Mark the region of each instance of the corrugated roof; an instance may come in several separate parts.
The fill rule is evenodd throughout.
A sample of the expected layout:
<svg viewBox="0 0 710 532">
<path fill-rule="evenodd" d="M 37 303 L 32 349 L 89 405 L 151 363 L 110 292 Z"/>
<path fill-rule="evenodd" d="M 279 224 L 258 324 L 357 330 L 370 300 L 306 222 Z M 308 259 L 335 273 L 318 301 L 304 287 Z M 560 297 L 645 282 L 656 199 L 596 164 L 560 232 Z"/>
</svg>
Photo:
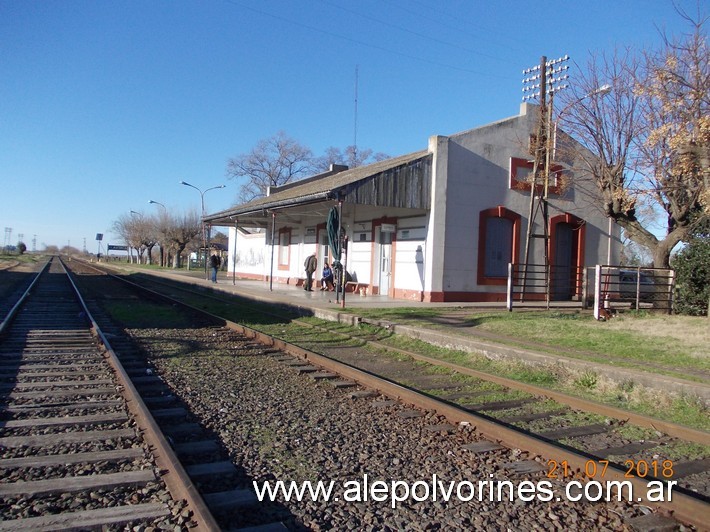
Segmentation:
<svg viewBox="0 0 710 532">
<path fill-rule="evenodd" d="M 335 198 L 339 190 L 349 185 L 374 176 L 384 171 L 411 163 L 428 155 L 428 151 L 424 150 L 343 171 L 333 175 L 326 175 L 320 179 L 306 179 L 303 184 L 295 184 L 286 189 L 277 191 L 266 197 L 256 199 L 244 204 L 234 206 L 225 210 L 205 216 L 204 221 L 212 223 L 218 223 L 228 221 L 230 217 L 238 216 L 290 205 L 300 205 Z"/>
</svg>

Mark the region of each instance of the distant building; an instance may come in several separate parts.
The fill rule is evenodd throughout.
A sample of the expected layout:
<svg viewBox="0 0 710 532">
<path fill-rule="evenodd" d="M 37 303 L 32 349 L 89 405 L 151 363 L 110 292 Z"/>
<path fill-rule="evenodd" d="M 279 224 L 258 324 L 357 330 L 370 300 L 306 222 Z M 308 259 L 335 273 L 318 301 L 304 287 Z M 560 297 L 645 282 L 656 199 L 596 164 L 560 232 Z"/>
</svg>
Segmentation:
<svg viewBox="0 0 710 532">
<path fill-rule="evenodd" d="M 425 150 L 352 169 L 335 166 L 328 172 L 270 190 L 268 196 L 205 216 L 206 223 L 229 228 L 229 272 L 236 270 L 237 277 L 268 280 L 273 271 L 273 282 L 295 283 L 304 277 L 304 259 L 316 250 L 319 265 L 331 260 L 326 222 L 331 208 L 341 204 L 341 224 L 349 241 L 345 262 L 348 272 L 372 294 L 385 294 L 393 298 L 435 302 L 505 301 L 508 263 L 524 263 L 531 186 L 526 180 L 534 167 L 529 152 L 530 135 L 536 131 L 538 106 L 522 103 L 520 115 L 449 136 L 431 136 Z M 570 161 L 556 165 L 549 196 L 549 258 L 552 269 L 575 277 L 582 268 L 619 260 L 618 228 L 610 237 L 608 220 L 600 208 L 596 184 Z M 579 298 L 581 281 L 553 281 L 552 294 L 557 299 Z M 530 262 L 544 263 L 544 239 L 535 238 L 530 240 Z M 534 223 L 541 224 L 542 218 L 537 216 Z"/>
</svg>

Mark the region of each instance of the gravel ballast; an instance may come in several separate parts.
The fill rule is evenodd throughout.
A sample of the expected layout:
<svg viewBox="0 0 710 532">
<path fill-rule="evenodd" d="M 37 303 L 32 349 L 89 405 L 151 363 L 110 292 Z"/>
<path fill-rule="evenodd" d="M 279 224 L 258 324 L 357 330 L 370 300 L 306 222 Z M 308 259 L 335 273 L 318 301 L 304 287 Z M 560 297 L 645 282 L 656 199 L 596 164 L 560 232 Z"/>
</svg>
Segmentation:
<svg viewBox="0 0 710 532">
<path fill-rule="evenodd" d="M 327 381 L 317 381 L 277 360 L 278 354 L 263 355 L 260 348 L 223 329 L 205 328 L 199 329 L 134 329 L 130 331 L 156 368 L 204 426 L 219 435 L 233 462 L 244 472 L 243 487 L 269 480 L 334 482 L 333 494 L 340 500 L 286 501 L 282 495 L 276 506 L 264 504 L 243 511 L 228 523 L 234 527 L 256 523 L 259 511 L 271 512 L 292 529 L 337 530 L 433 530 L 474 529 L 551 530 L 566 529 L 623 530 L 628 519 L 645 514 L 647 509 L 623 502 L 603 503 L 564 501 L 564 483 L 545 477 L 546 465 L 541 473 L 517 475 L 504 470 L 500 464 L 532 458 L 519 450 L 504 449 L 477 455 L 461 447 L 479 439 L 473 426 L 459 425 L 451 432 L 431 429 L 447 421 L 433 412 L 410 418 L 401 414 L 412 406 L 384 403 L 385 397 L 350 398 L 353 388 L 337 389 Z M 383 481 L 390 487 L 393 480 L 419 485 L 416 492 L 422 499 L 434 476 L 448 488 L 450 482 L 463 487 L 462 495 L 470 495 L 469 483 L 510 481 L 515 490 L 524 482 L 550 482 L 554 495 L 550 501 L 513 497 L 512 501 L 489 500 L 487 489 L 483 500 L 459 501 L 454 493 L 451 500 L 409 500 L 392 505 L 389 497 L 384 501 L 345 501 L 346 490 L 363 481 L 366 474 L 370 482 Z"/>
</svg>

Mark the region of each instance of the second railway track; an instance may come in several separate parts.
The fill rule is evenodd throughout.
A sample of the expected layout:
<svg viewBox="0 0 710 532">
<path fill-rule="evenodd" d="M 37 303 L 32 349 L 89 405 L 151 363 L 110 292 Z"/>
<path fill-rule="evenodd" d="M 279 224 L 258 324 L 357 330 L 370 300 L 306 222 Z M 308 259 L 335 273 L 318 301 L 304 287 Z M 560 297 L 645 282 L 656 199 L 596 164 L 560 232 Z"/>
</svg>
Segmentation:
<svg viewBox="0 0 710 532">
<path fill-rule="evenodd" d="M 90 329 L 88 320 L 73 292 L 68 278 L 56 261 L 36 284 L 33 295 L 19 311 L 0 346 L 0 416 L 0 439 L 2 480 L 0 490 L 2 501 L 0 530 L 35 530 L 107 525 L 115 526 L 131 522 L 169 520 L 170 509 L 161 498 L 169 497 L 148 449 L 127 410 L 117 381 Z"/>
</svg>

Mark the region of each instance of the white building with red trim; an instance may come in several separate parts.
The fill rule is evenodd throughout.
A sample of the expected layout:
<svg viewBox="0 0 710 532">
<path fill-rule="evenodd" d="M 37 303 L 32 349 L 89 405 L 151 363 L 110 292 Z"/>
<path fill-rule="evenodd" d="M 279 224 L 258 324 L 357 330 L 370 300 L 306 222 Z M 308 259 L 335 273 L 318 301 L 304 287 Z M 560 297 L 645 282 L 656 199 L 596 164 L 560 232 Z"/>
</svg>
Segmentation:
<svg viewBox="0 0 710 532">
<path fill-rule="evenodd" d="M 526 263 L 525 249 L 529 242 L 528 264 L 545 264 L 544 242 L 548 242 L 548 259 L 552 273 L 550 291 L 553 299 L 576 299 L 582 297 L 581 271 L 597 264 L 617 263 L 620 251 L 619 231 L 603 214 L 596 185 L 575 160 L 554 161 L 549 182 L 547 238 L 542 238 L 544 217 L 536 214 L 530 231 L 531 188 L 529 177 L 534 167 L 529 145 L 538 125 L 538 106 L 522 103 L 519 115 L 449 136 L 433 135 L 425 150 L 352 169 L 334 167 L 328 172 L 270 190 L 267 196 L 204 217 L 205 223 L 229 228 L 228 270 L 238 277 L 285 283 L 299 283 L 304 277 L 303 262 L 315 250 L 319 266 L 331 260 L 326 223 L 331 207 L 340 207 L 341 224 L 348 241 L 344 265 L 355 281 L 371 293 L 386 295 L 393 298 L 435 302 L 474 301 L 505 301 L 509 263 Z M 557 135 L 569 145 L 573 141 L 561 132 Z"/>
</svg>

